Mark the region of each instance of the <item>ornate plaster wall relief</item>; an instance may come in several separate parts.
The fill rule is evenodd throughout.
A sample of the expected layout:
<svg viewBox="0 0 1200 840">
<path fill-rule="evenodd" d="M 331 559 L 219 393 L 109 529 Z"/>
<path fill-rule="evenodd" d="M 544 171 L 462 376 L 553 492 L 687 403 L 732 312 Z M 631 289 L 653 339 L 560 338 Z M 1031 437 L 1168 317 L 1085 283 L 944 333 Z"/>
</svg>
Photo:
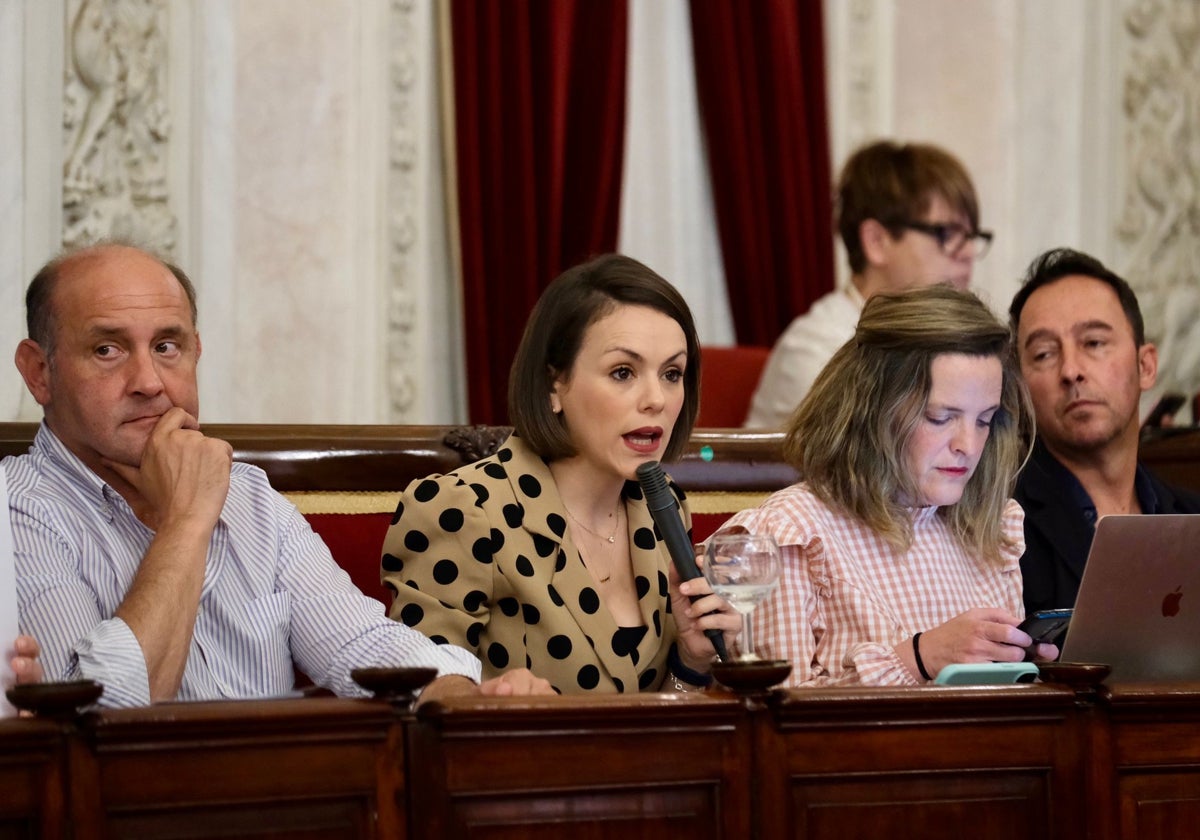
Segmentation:
<svg viewBox="0 0 1200 840">
<path fill-rule="evenodd" d="M 1200 389 L 1200 240 L 1200 8 L 1194 0 L 1136 0 L 1126 6 L 1124 17 L 1127 48 L 1123 101 L 1126 178 L 1124 197 L 1116 229 L 1120 255 L 1118 267 L 1138 292 L 1150 339 L 1159 343 L 1160 361 L 1159 386 L 1164 390 L 1178 390 L 1191 394 Z"/>
<path fill-rule="evenodd" d="M 418 226 L 418 189 L 416 171 L 419 155 L 414 102 L 418 71 L 413 49 L 416 20 L 415 0 L 392 0 L 389 13 L 388 156 L 389 162 L 386 212 L 387 260 L 387 389 L 388 411 L 392 422 L 414 422 L 417 390 L 414 368 L 418 358 L 415 334 L 416 324 L 415 249 L 420 233 Z"/>
<path fill-rule="evenodd" d="M 880 73 L 884 70 L 880 66 L 881 23 L 876 0 L 850 0 L 847 33 L 847 86 L 845 91 L 848 101 L 844 111 L 846 148 L 841 150 L 843 158 L 859 146 L 880 135 L 884 129 L 880 122 Z M 835 168 L 842 163 L 834 160 Z"/>
<path fill-rule="evenodd" d="M 65 246 L 83 245 L 109 235 L 130 238 L 170 254 L 176 249 L 177 223 L 167 201 L 167 146 L 171 130 L 167 99 L 167 8 L 165 0 L 67 0 L 68 23 L 63 118 L 65 144 L 63 200 Z"/>
</svg>

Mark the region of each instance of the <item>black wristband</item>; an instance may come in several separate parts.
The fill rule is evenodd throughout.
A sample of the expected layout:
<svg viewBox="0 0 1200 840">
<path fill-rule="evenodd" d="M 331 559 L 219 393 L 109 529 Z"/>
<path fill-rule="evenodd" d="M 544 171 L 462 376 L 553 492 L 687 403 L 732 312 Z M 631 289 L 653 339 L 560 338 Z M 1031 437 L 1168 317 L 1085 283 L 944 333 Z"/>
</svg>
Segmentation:
<svg viewBox="0 0 1200 840">
<path fill-rule="evenodd" d="M 927 681 L 932 681 L 933 677 L 927 671 L 922 659 L 919 648 L 919 639 L 922 633 L 918 632 L 912 637 L 912 644 L 915 661 L 920 675 Z"/>
<path fill-rule="evenodd" d="M 683 664 L 676 645 L 672 645 L 668 657 L 668 666 L 670 671 L 683 682 L 700 687 L 707 687 L 712 684 L 713 678 L 711 674 L 704 674 L 694 671 Z"/>
</svg>

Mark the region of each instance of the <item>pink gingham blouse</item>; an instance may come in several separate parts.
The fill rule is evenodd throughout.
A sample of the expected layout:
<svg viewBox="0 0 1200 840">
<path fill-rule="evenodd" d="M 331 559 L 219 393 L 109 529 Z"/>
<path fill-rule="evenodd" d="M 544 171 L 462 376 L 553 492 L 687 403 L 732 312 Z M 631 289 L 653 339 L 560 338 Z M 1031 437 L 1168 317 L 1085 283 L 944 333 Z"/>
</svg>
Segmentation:
<svg viewBox="0 0 1200 840">
<path fill-rule="evenodd" d="M 866 525 L 828 508 L 802 482 L 771 495 L 760 507 L 738 513 L 724 527 L 739 525 L 754 533 L 772 533 L 783 550 L 783 573 L 778 590 L 754 613 L 755 644 L 761 657 L 787 659 L 794 664 L 787 686 L 850 684 L 881 685 L 915 685 L 921 682 L 898 658 L 893 647 L 917 633 L 929 630 L 975 607 L 1001 607 L 1017 617 L 1024 617 L 1019 559 L 1024 549 L 1022 508 L 1010 499 L 1003 514 L 1003 531 L 1012 542 L 996 563 L 974 557 L 961 547 L 934 507 L 913 509 L 913 546 L 902 556 Z"/>
</svg>

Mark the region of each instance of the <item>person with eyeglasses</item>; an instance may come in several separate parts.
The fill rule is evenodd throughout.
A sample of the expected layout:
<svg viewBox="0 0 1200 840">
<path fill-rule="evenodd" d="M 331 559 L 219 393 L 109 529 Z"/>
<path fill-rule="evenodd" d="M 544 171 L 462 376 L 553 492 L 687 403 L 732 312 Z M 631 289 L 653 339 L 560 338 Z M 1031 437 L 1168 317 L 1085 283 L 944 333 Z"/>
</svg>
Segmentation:
<svg viewBox="0 0 1200 840">
<path fill-rule="evenodd" d="M 960 161 L 944 149 L 928 144 L 877 141 L 861 147 L 847 160 L 838 179 L 835 206 L 836 223 L 846 250 L 851 273 L 849 284 L 818 299 L 806 313 L 796 318 L 775 344 L 755 391 L 745 428 L 782 428 L 810 389 L 821 369 L 845 341 L 852 337 L 865 302 L 874 295 L 945 283 L 963 291 L 968 287 L 974 262 L 986 255 L 993 233 L 980 229 L 978 198 L 969 175 Z"/>
</svg>

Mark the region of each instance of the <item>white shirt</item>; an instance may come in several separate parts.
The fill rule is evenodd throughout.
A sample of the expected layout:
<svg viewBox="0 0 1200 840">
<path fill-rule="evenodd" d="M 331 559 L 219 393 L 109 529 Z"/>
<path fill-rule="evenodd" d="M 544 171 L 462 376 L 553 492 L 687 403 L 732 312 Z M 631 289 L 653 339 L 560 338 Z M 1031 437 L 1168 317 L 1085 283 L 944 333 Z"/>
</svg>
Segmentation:
<svg viewBox="0 0 1200 840">
<path fill-rule="evenodd" d="M 316 683 L 346 697 L 366 694 L 350 677 L 351 669 L 368 666 L 425 666 L 479 680 L 482 665 L 468 651 L 449 645 L 436 645 L 420 633 L 387 618 L 381 603 L 359 592 L 297 509 L 271 488 L 264 472 L 254 466 L 234 463 L 226 501 L 209 546 L 199 607 L 178 700 L 263 697 L 287 693 L 294 685 L 293 662 Z M 136 706 L 150 703 L 148 674 L 142 650 L 130 627 L 116 615 L 154 535 L 135 515 L 123 497 L 73 455 L 43 423 L 29 455 L 6 458 L 1 464 L 8 477 L 21 629 L 39 640 L 46 680 L 92 679 L 105 685 L 101 706 Z"/>
<path fill-rule="evenodd" d="M 750 411 L 744 426 L 748 428 L 781 428 L 810 389 L 817 376 L 837 350 L 854 335 L 864 302 L 860 293 L 852 286 L 831 292 L 816 301 L 806 313 L 794 319 L 776 343 L 765 366 L 753 398 Z"/>
</svg>

